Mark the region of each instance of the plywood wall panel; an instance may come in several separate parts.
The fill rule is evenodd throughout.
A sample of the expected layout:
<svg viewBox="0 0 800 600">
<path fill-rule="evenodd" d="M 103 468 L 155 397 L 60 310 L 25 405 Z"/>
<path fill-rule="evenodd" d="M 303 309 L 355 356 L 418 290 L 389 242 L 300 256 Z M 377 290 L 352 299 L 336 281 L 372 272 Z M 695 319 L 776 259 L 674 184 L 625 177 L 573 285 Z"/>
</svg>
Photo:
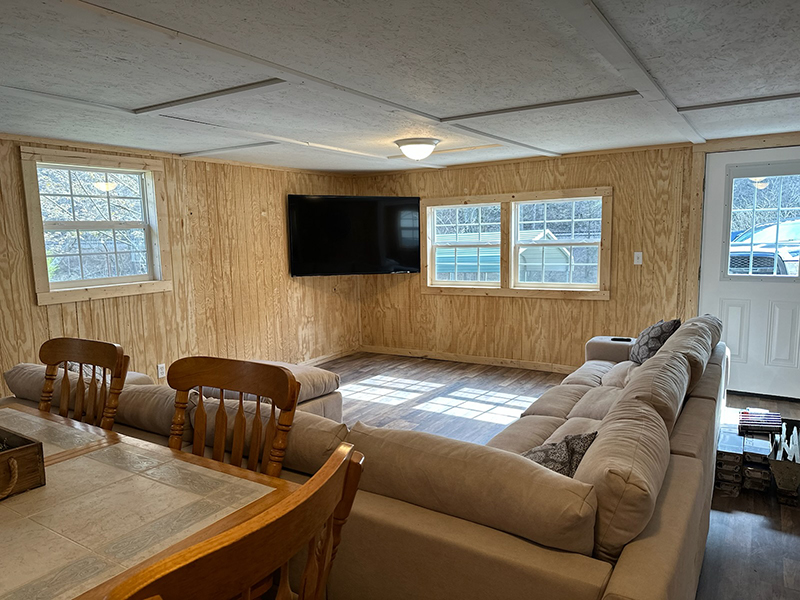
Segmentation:
<svg viewBox="0 0 800 600">
<path fill-rule="evenodd" d="M 287 193 L 352 194 L 355 184 L 351 177 L 279 170 L 159 156 L 164 161 L 173 287 L 172 292 L 95 300 L 42 307 L 35 304 L 18 141 L 0 137 L 0 327 L 0 370 L 7 370 L 20 361 L 38 362 L 38 348 L 44 340 L 64 334 L 119 342 L 131 356 L 131 368 L 157 378 L 157 363 L 169 364 L 183 355 L 204 354 L 249 359 L 266 359 L 300 362 L 354 350 L 360 345 L 359 288 L 354 277 L 308 278 L 291 279 L 288 269 L 286 203 Z M 44 141 L 26 140 L 25 144 L 60 149 L 85 149 Z M 101 154 L 130 153 L 112 149 L 96 151 Z"/>
<path fill-rule="evenodd" d="M 592 301 L 466 296 L 435 296 L 421 294 L 419 275 L 371 276 L 362 283 L 362 339 L 364 346 L 410 353 L 498 359 L 569 368 L 583 363 L 583 343 L 595 334 L 635 334 L 655 319 L 682 316 L 687 305 L 680 290 L 686 275 L 680 247 L 689 222 L 682 214 L 686 207 L 684 180 L 692 149 L 680 147 L 518 162 L 357 178 L 357 193 L 443 197 L 604 186 L 614 187 L 611 301 Z M 635 267 L 632 262 L 633 251 L 644 251 L 645 265 Z"/>
</svg>

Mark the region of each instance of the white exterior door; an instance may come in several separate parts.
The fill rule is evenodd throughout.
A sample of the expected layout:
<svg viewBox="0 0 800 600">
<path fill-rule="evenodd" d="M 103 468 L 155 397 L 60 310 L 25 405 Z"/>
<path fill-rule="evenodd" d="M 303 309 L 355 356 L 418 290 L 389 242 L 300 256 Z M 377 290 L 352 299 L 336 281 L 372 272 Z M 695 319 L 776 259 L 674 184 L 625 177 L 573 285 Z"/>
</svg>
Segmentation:
<svg viewBox="0 0 800 600">
<path fill-rule="evenodd" d="M 724 323 L 723 338 L 731 352 L 730 390 L 742 392 L 800 398 L 800 279 L 797 274 L 800 255 L 800 147 L 786 148 L 709 154 L 707 158 L 700 285 L 700 312 L 718 315 Z"/>
</svg>

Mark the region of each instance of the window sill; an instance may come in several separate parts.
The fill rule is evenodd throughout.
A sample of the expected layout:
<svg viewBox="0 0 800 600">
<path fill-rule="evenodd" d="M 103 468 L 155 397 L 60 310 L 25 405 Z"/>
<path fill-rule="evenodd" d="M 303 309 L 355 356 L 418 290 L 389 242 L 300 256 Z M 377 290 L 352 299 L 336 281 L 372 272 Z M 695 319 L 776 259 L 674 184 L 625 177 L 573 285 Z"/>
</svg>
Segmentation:
<svg viewBox="0 0 800 600">
<path fill-rule="evenodd" d="M 441 295 L 499 297 L 542 298 L 558 299 L 610 301 L 610 291 L 606 290 L 550 289 L 529 289 L 445 286 L 431 286 L 422 284 L 422 294 Z"/>
<path fill-rule="evenodd" d="M 172 280 L 158 280 L 132 283 L 118 284 L 102 286 L 59 289 L 47 292 L 37 292 L 37 304 L 41 306 L 99 299 L 121 297 L 172 291 Z"/>
</svg>

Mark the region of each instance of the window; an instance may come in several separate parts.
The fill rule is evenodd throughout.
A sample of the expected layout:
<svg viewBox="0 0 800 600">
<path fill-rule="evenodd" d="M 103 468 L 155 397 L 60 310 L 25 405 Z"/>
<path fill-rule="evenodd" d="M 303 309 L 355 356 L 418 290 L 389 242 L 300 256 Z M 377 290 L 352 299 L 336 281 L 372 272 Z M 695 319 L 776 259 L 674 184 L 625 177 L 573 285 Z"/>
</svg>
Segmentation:
<svg viewBox="0 0 800 600">
<path fill-rule="evenodd" d="M 730 221 L 727 252 L 724 261 L 722 274 L 724 279 L 743 277 L 763 277 L 796 281 L 798 276 L 798 262 L 800 258 L 800 163 L 777 163 L 773 164 L 731 165 L 728 170 Z"/>
<path fill-rule="evenodd" d="M 610 260 L 611 188 L 591 188 L 480 197 L 465 199 L 451 198 L 422 200 L 427 245 L 423 250 L 423 291 L 427 293 L 554 297 L 569 297 L 579 299 L 609 299 Z"/>
<path fill-rule="evenodd" d="M 535 288 L 554 287 L 558 289 L 599 289 L 599 266 L 602 226 L 602 197 L 548 201 L 520 202 L 514 203 L 515 225 L 513 229 L 514 241 L 513 257 L 516 263 L 514 270 L 514 286 L 522 288 Z"/>
<path fill-rule="evenodd" d="M 477 286 L 500 287 L 500 273 L 501 211 L 500 204 L 487 204 L 458 207 L 439 207 L 432 209 L 435 221 L 433 230 L 432 243 L 434 262 L 435 266 L 433 279 L 435 283 L 464 283 Z"/>
<path fill-rule="evenodd" d="M 164 291 L 168 282 L 163 271 L 160 251 L 166 232 L 159 230 L 156 191 L 160 178 L 160 163 L 149 164 L 99 155 L 22 148 L 22 154 L 38 300 L 42 304 L 154 291 Z"/>
</svg>

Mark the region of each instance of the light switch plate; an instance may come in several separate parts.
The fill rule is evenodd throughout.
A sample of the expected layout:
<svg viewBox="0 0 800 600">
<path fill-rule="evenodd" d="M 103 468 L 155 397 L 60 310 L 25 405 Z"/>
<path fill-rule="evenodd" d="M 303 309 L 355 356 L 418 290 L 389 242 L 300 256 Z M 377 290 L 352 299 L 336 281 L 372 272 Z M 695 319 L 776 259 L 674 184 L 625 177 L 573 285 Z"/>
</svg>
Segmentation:
<svg viewBox="0 0 800 600">
<path fill-rule="evenodd" d="M 641 252 L 634 252 L 634 265 L 642 265 L 643 263 L 643 253 Z"/>
<path fill-rule="evenodd" d="M 159 364 L 157 365 L 158 377 L 161 378 L 166 377 L 166 365 L 164 364 Z"/>
</svg>

